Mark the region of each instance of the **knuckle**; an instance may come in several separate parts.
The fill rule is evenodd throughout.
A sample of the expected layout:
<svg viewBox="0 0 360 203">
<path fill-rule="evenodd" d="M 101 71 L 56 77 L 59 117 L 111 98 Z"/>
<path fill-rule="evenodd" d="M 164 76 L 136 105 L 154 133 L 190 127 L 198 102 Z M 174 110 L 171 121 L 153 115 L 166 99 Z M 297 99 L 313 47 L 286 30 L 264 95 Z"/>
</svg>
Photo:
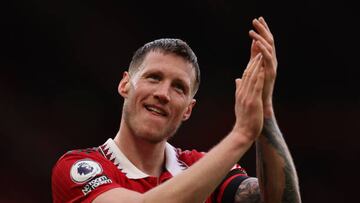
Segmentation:
<svg viewBox="0 0 360 203">
<path fill-rule="evenodd" d="M 246 99 L 246 101 L 244 103 L 245 107 L 249 109 L 253 109 L 255 105 L 252 99 Z"/>
<path fill-rule="evenodd" d="M 257 77 L 254 77 L 250 78 L 251 83 L 254 83 L 252 84 L 256 83 L 257 79 Z"/>
<path fill-rule="evenodd" d="M 248 70 L 245 70 L 243 74 L 243 78 L 247 77 L 248 75 Z"/>
<path fill-rule="evenodd" d="M 273 36 L 270 36 L 269 41 L 268 40 L 269 44 L 274 45 L 274 40 Z"/>
<path fill-rule="evenodd" d="M 255 92 L 258 93 L 260 93 L 262 91 L 262 87 L 258 86 L 255 88 Z"/>
</svg>

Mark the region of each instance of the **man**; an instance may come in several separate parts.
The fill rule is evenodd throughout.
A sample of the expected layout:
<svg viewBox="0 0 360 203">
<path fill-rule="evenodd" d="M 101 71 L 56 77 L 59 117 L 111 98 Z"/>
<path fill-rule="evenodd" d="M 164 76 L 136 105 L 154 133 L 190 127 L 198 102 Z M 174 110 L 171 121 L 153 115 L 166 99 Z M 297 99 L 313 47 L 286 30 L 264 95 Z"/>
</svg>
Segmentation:
<svg viewBox="0 0 360 203">
<path fill-rule="evenodd" d="M 261 17 L 252 21 L 256 32 L 250 30 L 249 34 L 252 39 L 251 58 L 241 79 L 236 79 L 235 108 L 236 120 L 232 131 L 218 144 L 206 154 L 195 151 L 182 151 L 171 146 L 167 141 L 174 134 L 181 123 L 189 118 L 196 102 L 194 96 L 200 83 L 200 73 L 196 57 L 186 43 L 177 39 L 161 39 L 146 44 L 135 53 L 127 73 L 125 71 L 118 87 L 118 92 L 124 99 L 123 111 L 120 127 L 116 136 L 97 148 L 71 151 L 61 157 L 53 169 L 52 178 L 53 202 L 88 202 L 99 203 L 176 202 L 283 202 L 301 202 L 296 171 L 288 149 L 275 120 L 272 102 L 272 95 L 276 74 L 277 62 L 273 37 L 264 19 Z M 242 168 L 236 164 L 254 142 L 256 142 L 257 156 L 257 178 L 248 177 Z"/>
</svg>

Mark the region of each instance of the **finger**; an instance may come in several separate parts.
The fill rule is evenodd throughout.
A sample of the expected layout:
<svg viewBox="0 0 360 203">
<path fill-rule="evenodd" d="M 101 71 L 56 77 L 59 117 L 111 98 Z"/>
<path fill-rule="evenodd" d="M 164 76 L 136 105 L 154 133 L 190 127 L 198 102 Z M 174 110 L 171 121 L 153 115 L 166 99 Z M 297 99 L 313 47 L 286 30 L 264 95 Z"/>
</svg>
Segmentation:
<svg viewBox="0 0 360 203">
<path fill-rule="evenodd" d="M 262 24 L 259 20 L 255 18 L 254 20 L 253 18 L 252 24 L 254 27 L 260 34 L 265 35 L 269 33 L 269 30 L 266 29 L 265 25 Z"/>
<path fill-rule="evenodd" d="M 271 33 L 270 29 L 265 20 L 261 15 L 258 19 L 260 23 L 261 22 L 267 30 Z"/>
<path fill-rule="evenodd" d="M 251 59 L 253 59 L 256 55 L 258 53 L 258 49 L 255 44 L 255 40 L 253 38 L 252 40 L 251 47 L 250 51 L 251 49 L 250 58 Z"/>
<path fill-rule="evenodd" d="M 242 75 L 243 80 L 244 79 L 248 77 L 251 66 L 252 62 L 253 63 L 257 56 L 253 57 L 255 58 L 250 59 Z"/>
<path fill-rule="evenodd" d="M 263 61 L 263 57 L 261 57 L 261 58 L 255 65 L 254 63 L 255 67 L 254 70 L 251 76 L 251 83 L 249 83 L 248 90 L 248 94 L 253 97 L 257 97 L 260 96 L 263 89 L 265 73 L 264 75 L 263 71 L 264 73 L 264 68 L 262 65 Z M 259 80 L 263 80 L 259 82 Z"/>
<path fill-rule="evenodd" d="M 261 57 L 261 53 L 259 53 L 251 60 L 250 60 L 245 71 L 244 72 L 243 78 L 245 82 L 246 81 L 247 81 L 252 74 L 253 71 L 255 67 L 254 65 L 259 59 Z"/>
<path fill-rule="evenodd" d="M 267 71 L 272 71 L 269 73 L 276 73 L 277 66 L 277 62 L 275 50 L 274 50 L 271 52 L 268 51 L 260 41 L 257 41 L 256 44 L 259 48 L 260 49 L 260 53 L 262 53 L 263 57 L 265 72 L 268 73 Z"/>
<path fill-rule="evenodd" d="M 256 47 L 257 46 L 264 57 L 266 61 L 267 61 L 271 60 L 273 55 L 272 56 L 272 52 L 271 48 L 270 51 L 261 41 L 257 41 L 256 43 Z"/>
<path fill-rule="evenodd" d="M 257 79 L 257 76 L 263 61 L 263 57 L 261 54 L 259 58 L 258 59 L 258 60 L 255 61 L 253 67 L 254 65 L 250 78 L 253 82 Z"/>
<path fill-rule="evenodd" d="M 236 80 L 235 78 L 236 90 L 236 95 L 237 95 L 241 88 L 242 80 L 243 79 L 238 78 Z"/>
<path fill-rule="evenodd" d="M 273 36 L 271 32 L 265 27 L 266 26 L 262 24 L 258 19 L 254 19 L 253 21 L 253 25 L 256 31 L 267 41 L 268 41 L 269 44 L 274 44 L 272 43 L 273 41 Z"/>
<path fill-rule="evenodd" d="M 247 78 L 246 77 L 243 83 L 244 83 L 243 85 L 246 92 L 247 92 L 251 91 L 257 79 L 255 75 L 257 74 L 258 70 L 261 65 L 262 61 L 262 55 L 260 54 L 258 54 L 255 59 L 253 63 L 252 63 L 248 73 L 249 74 Z"/>
<path fill-rule="evenodd" d="M 255 43 L 256 41 L 261 41 L 268 50 L 271 51 L 273 48 L 274 50 L 274 48 L 273 44 L 270 44 L 269 41 L 268 41 L 260 35 L 253 30 L 251 30 L 249 31 L 249 35 L 254 41 L 255 39 Z M 256 47 L 256 43 L 255 44 Z"/>
<path fill-rule="evenodd" d="M 256 74 L 257 79 L 255 84 L 254 87 L 253 95 L 256 99 L 256 97 L 260 97 L 260 98 L 262 97 L 262 93 L 265 81 L 265 72 L 263 67 L 260 67 L 257 76 Z"/>
<path fill-rule="evenodd" d="M 241 86 L 242 79 L 238 78 L 236 80 L 235 78 L 236 87 L 237 91 Z"/>
</svg>

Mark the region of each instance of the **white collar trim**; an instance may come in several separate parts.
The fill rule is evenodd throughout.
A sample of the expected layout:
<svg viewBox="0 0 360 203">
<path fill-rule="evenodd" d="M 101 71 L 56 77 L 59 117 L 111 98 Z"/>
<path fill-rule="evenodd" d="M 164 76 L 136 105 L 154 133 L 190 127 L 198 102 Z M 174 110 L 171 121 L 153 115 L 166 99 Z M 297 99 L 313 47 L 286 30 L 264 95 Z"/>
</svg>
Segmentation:
<svg viewBox="0 0 360 203">
<path fill-rule="evenodd" d="M 115 166 L 123 172 L 128 178 L 133 179 L 140 179 L 145 178 L 150 176 L 139 169 L 132 163 L 128 159 L 121 151 L 116 144 L 113 139 L 109 138 L 101 148 L 106 158 L 113 162 Z M 166 169 L 170 172 L 173 177 L 178 174 L 182 171 L 186 169 L 187 167 L 183 162 L 179 160 L 176 150 L 170 143 L 166 143 L 165 152 L 166 161 L 165 165 Z"/>
</svg>

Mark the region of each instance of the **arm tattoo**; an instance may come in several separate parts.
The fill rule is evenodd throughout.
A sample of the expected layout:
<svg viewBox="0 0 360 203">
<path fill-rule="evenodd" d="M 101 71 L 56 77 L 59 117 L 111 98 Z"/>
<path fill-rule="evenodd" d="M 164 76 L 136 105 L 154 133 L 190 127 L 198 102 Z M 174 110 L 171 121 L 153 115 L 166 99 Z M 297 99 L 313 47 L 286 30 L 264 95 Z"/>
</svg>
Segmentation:
<svg viewBox="0 0 360 203">
<path fill-rule="evenodd" d="M 235 195 L 235 199 L 234 203 L 260 203 L 262 202 L 261 199 L 260 191 L 257 178 L 252 178 L 252 177 L 244 180 L 239 186 L 237 190 Z"/>
<path fill-rule="evenodd" d="M 293 161 L 284 139 L 276 123 L 275 118 L 271 119 L 265 119 L 262 135 L 259 141 L 256 142 L 257 160 L 257 171 L 262 195 L 265 202 L 269 199 L 276 200 L 286 203 L 300 203 L 301 201 L 298 182 L 298 179 Z M 274 177 L 274 173 L 276 177 L 283 177 L 283 179 L 275 180 L 269 180 Z M 276 181 L 280 181 L 280 183 L 273 183 Z M 273 188 L 277 187 L 277 189 Z"/>
</svg>

